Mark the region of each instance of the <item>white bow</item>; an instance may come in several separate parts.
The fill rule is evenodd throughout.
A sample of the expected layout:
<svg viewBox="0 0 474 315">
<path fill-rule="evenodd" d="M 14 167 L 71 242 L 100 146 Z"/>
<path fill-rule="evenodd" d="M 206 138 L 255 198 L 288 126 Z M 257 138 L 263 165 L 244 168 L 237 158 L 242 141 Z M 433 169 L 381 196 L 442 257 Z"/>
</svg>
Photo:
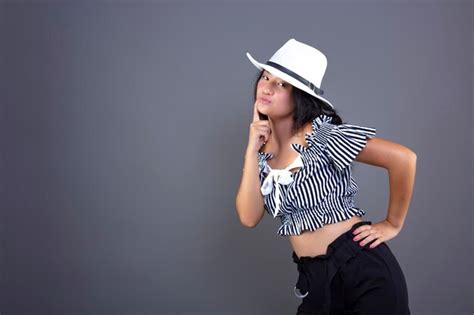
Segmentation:
<svg viewBox="0 0 474 315">
<path fill-rule="evenodd" d="M 296 160 L 284 169 L 272 169 L 267 165 L 268 169 L 270 169 L 269 173 L 262 184 L 261 191 L 263 195 L 267 195 L 271 193 L 273 189 L 273 182 L 277 183 L 276 184 L 276 191 L 275 195 L 276 203 L 276 208 L 273 217 L 276 217 L 278 213 L 280 204 L 280 184 L 287 185 L 293 182 L 292 173 L 290 169 L 297 167 L 302 167 L 303 165 L 301 160 L 301 156 L 299 155 Z"/>
</svg>

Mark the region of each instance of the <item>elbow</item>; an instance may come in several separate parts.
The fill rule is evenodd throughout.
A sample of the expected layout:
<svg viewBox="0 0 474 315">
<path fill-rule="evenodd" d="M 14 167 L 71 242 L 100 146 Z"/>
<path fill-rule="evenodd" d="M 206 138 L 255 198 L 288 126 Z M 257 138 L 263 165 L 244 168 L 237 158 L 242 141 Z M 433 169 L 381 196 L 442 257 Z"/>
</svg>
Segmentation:
<svg viewBox="0 0 474 315">
<path fill-rule="evenodd" d="M 409 149 L 407 149 L 403 156 L 403 157 L 400 158 L 396 167 L 400 167 L 404 169 L 406 171 L 411 170 L 409 171 L 415 172 L 416 169 L 417 157 L 416 153 Z"/>
<path fill-rule="evenodd" d="M 242 223 L 240 224 L 248 228 L 253 228 L 257 226 L 257 223 L 248 221 L 245 221 L 241 220 L 240 222 Z"/>
<path fill-rule="evenodd" d="M 250 219 L 250 218 L 243 217 L 239 215 L 240 224 L 244 226 L 245 227 L 249 228 L 253 228 L 257 226 L 258 222 L 254 222 L 256 221 Z"/>
<path fill-rule="evenodd" d="M 247 216 L 242 215 L 241 212 L 240 212 L 237 207 L 237 211 L 240 223 L 242 225 L 245 227 L 250 228 L 254 228 L 256 225 L 257 227 L 258 222 L 256 222 Z"/>
<path fill-rule="evenodd" d="M 416 166 L 417 156 L 415 152 L 410 149 L 405 147 L 404 149 L 400 150 L 398 150 L 387 163 L 386 165 L 386 169 L 390 171 L 391 170 L 395 169 L 402 168 L 406 169 L 408 167 L 413 169 L 417 167 Z"/>
<path fill-rule="evenodd" d="M 257 226 L 263 215 L 263 211 L 261 211 L 258 215 L 259 211 L 252 211 L 252 208 L 245 204 L 242 204 L 240 199 L 238 198 L 237 197 L 235 204 L 237 214 L 241 225 L 242 225 L 248 228 L 253 228 Z"/>
<path fill-rule="evenodd" d="M 403 149 L 399 151 L 398 157 L 398 161 L 402 163 L 409 163 L 416 164 L 417 155 L 416 154 L 414 151 L 407 147 L 403 147 Z"/>
<path fill-rule="evenodd" d="M 412 163 L 416 165 L 417 157 L 416 153 L 413 151 L 409 149 L 408 150 L 408 151 L 406 155 L 407 155 L 407 160 L 408 160 Z"/>
</svg>

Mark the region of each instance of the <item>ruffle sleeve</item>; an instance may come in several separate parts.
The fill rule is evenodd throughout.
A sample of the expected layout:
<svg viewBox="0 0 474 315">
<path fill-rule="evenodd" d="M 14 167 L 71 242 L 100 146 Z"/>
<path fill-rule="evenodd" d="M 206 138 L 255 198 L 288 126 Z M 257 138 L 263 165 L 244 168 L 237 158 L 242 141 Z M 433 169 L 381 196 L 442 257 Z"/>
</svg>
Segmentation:
<svg viewBox="0 0 474 315">
<path fill-rule="evenodd" d="M 375 128 L 360 126 L 349 124 L 339 124 L 341 125 L 336 125 L 330 130 L 324 150 L 335 166 L 341 171 L 351 163 L 366 144 L 368 138 L 373 138 L 376 134 L 376 130 Z"/>
</svg>

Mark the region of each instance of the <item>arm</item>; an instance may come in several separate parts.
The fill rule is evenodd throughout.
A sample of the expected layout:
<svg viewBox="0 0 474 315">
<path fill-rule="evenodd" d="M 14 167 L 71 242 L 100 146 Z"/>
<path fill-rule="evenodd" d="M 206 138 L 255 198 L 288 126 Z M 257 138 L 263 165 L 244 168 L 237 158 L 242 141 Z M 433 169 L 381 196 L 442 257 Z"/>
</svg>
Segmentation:
<svg viewBox="0 0 474 315">
<path fill-rule="evenodd" d="M 389 207 L 386 220 L 393 225 L 396 229 L 401 230 L 407 213 L 412 195 L 415 178 L 417 157 L 415 153 L 408 148 L 404 146 L 379 137 L 375 137 L 367 140 L 365 147 L 361 150 L 355 159 L 357 161 L 376 166 L 382 167 L 388 170 L 389 176 L 390 190 Z"/>
<path fill-rule="evenodd" d="M 236 208 L 241 224 L 250 228 L 255 227 L 260 221 L 264 215 L 263 200 L 260 190 L 259 170 L 257 160 L 257 153 L 253 151 L 246 151 L 245 160 L 241 182 L 236 198 Z"/>
</svg>

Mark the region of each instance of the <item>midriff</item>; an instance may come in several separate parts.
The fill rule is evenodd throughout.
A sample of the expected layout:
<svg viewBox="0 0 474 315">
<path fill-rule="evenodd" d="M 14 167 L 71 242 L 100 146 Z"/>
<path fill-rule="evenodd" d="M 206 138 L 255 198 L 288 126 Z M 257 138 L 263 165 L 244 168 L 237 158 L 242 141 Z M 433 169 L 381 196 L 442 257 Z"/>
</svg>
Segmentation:
<svg viewBox="0 0 474 315">
<path fill-rule="evenodd" d="M 299 235 L 290 235 L 289 238 L 294 251 L 298 257 L 304 256 L 308 256 L 312 257 L 326 254 L 328 245 L 336 239 L 340 235 L 350 230 L 353 225 L 358 222 L 363 221 L 361 217 L 355 215 L 350 219 L 332 224 L 325 225 L 314 231 L 304 231 Z"/>
</svg>

